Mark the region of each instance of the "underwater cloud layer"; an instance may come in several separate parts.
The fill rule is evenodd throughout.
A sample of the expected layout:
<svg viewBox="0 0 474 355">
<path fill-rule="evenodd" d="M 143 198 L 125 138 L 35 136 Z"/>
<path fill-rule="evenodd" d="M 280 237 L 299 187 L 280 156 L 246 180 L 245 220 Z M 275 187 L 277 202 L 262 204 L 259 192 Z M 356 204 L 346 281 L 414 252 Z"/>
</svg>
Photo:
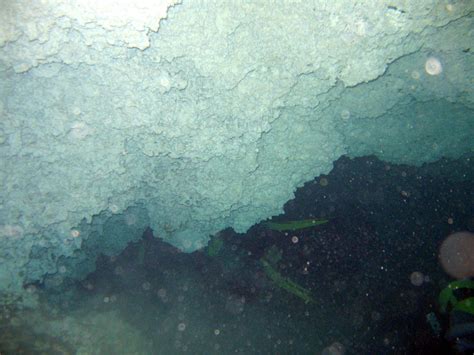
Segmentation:
<svg viewBox="0 0 474 355">
<path fill-rule="evenodd" d="M 85 1 L 47 1 L 31 6 L 24 0 L 2 7 L 0 39 L 1 110 L 0 135 L 0 243 L 1 249 L 0 292 L 20 293 L 23 284 L 40 280 L 58 286 L 68 278 L 81 278 L 94 269 L 96 254 L 115 255 L 150 226 L 159 237 L 188 252 L 206 245 L 209 235 L 229 226 L 241 233 L 258 221 L 281 212 L 283 204 L 291 198 L 296 188 L 319 174 L 330 172 L 333 162 L 342 155 L 358 156 L 372 154 L 389 161 L 415 164 L 472 152 L 473 66 L 471 43 L 473 3 L 468 2 L 444 5 L 425 0 L 399 6 L 387 1 L 354 4 L 350 1 L 272 2 L 144 1 L 140 6 L 121 1 L 111 6 Z M 58 261 L 66 268 L 58 271 Z"/>
</svg>

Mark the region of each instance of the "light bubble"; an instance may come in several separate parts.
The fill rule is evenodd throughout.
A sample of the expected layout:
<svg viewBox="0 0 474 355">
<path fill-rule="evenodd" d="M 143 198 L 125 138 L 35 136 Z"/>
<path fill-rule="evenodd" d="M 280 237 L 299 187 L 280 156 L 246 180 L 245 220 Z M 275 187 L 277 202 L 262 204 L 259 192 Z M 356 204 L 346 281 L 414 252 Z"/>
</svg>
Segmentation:
<svg viewBox="0 0 474 355">
<path fill-rule="evenodd" d="M 220 334 L 220 330 L 219 329 L 215 329 L 214 332 L 214 333 L 216 336 Z"/>
<path fill-rule="evenodd" d="M 130 226 L 136 224 L 138 219 L 136 215 L 132 213 L 126 213 L 124 219 L 125 217 L 125 223 Z"/>
<path fill-rule="evenodd" d="M 462 279 L 472 277 L 474 276 L 474 233 L 465 231 L 463 232 L 459 232 L 449 235 L 443 242 L 440 248 L 439 257 L 441 263 L 446 273 L 455 278 Z"/>
<path fill-rule="evenodd" d="M 165 89 L 169 90 L 171 86 L 170 80 L 166 77 L 162 77 L 160 80 L 160 85 L 164 87 Z"/>
<path fill-rule="evenodd" d="M 73 123 L 69 132 L 69 136 L 74 140 L 82 140 L 93 133 L 93 129 L 88 125 L 84 122 L 80 121 L 77 121 Z"/>
<path fill-rule="evenodd" d="M 0 237 L 20 237 L 24 234 L 23 228 L 17 225 L 1 225 L 0 228 Z"/>
<path fill-rule="evenodd" d="M 151 288 L 151 284 L 148 282 L 144 282 L 142 285 L 142 289 L 146 291 L 150 290 Z"/>
<path fill-rule="evenodd" d="M 159 297 L 163 299 L 164 297 L 165 299 L 167 295 L 167 291 L 165 289 L 161 288 L 162 289 L 159 289 L 157 293 Z"/>
<path fill-rule="evenodd" d="M 124 272 L 123 268 L 120 266 L 118 266 L 114 268 L 114 274 L 117 275 L 122 275 Z"/>
<path fill-rule="evenodd" d="M 66 273 L 67 269 L 64 265 L 63 265 L 59 267 L 58 271 L 61 273 Z"/>
<path fill-rule="evenodd" d="M 320 186 L 324 187 L 328 185 L 328 183 L 329 183 L 327 178 L 324 177 L 320 179 L 319 182 Z"/>
<path fill-rule="evenodd" d="M 424 277 L 423 273 L 417 271 L 412 273 L 411 272 L 410 279 L 411 283 L 415 286 L 420 286 L 422 285 L 424 281 Z"/>
<path fill-rule="evenodd" d="M 344 345 L 339 342 L 334 342 L 334 343 L 327 347 L 322 351 L 322 355 L 341 355 L 345 354 L 345 349 Z"/>
<path fill-rule="evenodd" d="M 340 116 L 343 120 L 348 120 L 350 117 L 350 111 L 346 109 L 345 109 L 341 111 Z"/>
<path fill-rule="evenodd" d="M 441 62 L 437 58 L 433 57 L 431 57 L 427 59 L 425 63 L 425 71 L 430 75 L 439 75 L 443 70 Z"/>
<path fill-rule="evenodd" d="M 73 107 L 72 109 L 72 113 L 77 116 L 81 114 L 81 110 L 80 108 L 76 106 L 77 107 Z"/>
<path fill-rule="evenodd" d="M 367 22 L 366 22 L 362 20 L 358 20 L 360 21 L 356 21 L 354 25 L 355 33 L 360 36 L 365 36 L 367 33 L 368 26 Z"/>
<path fill-rule="evenodd" d="M 186 327 L 185 323 L 179 323 L 178 328 L 179 331 L 183 331 L 187 328 Z"/>
<path fill-rule="evenodd" d="M 31 294 L 31 293 L 35 293 L 37 290 L 36 286 L 34 285 L 28 285 L 26 289 L 27 292 Z"/>
<path fill-rule="evenodd" d="M 105 303 L 109 303 L 110 300 L 109 297 L 108 298 L 107 296 L 103 298 L 103 302 Z"/>
<path fill-rule="evenodd" d="M 376 311 L 372 311 L 371 314 L 371 319 L 374 321 L 379 321 L 381 319 L 381 315 L 380 313 Z"/>
<path fill-rule="evenodd" d="M 80 236 L 80 231 L 76 229 L 72 229 L 74 230 L 71 230 L 70 235 L 74 238 L 76 238 Z"/>
<path fill-rule="evenodd" d="M 411 77 L 416 80 L 418 80 L 420 77 L 420 73 L 417 71 L 415 70 L 411 72 Z"/>
<path fill-rule="evenodd" d="M 297 236 L 293 236 L 291 239 L 293 243 L 296 243 L 294 244 L 298 243 L 299 240 Z"/>
<path fill-rule="evenodd" d="M 119 207 L 115 204 L 110 204 L 109 206 L 109 210 L 113 213 L 116 214 L 114 213 L 118 213 L 119 209 Z"/>
</svg>

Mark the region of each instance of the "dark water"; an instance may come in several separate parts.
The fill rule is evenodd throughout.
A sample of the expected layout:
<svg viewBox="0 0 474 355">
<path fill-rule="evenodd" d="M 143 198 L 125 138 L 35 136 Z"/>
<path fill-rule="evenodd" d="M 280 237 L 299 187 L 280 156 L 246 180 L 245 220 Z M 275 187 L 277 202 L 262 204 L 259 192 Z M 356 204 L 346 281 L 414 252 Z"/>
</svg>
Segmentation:
<svg viewBox="0 0 474 355">
<path fill-rule="evenodd" d="M 344 354 L 424 354 L 451 353 L 450 345 L 435 334 L 426 320 L 426 315 L 434 311 L 443 326 L 444 319 L 438 311 L 437 296 L 450 280 L 438 263 L 438 247 L 448 235 L 457 231 L 474 231 L 474 163 L 472 159 L 444 160 L 418 167 L 387 164 L 373 157 L 351 159 L 344 157 L 336 162 L 333 170 L 328 176 L 320 176 L 297 191 L 296 198 L 285 205 L 285 215 L 275 216 L 274 220 L 329 219 L 326 224 L 286 233 L 272 230 L 263 224 L 256 225 L 243 236 L 227 229 L 217 236 L 222 243 L 212 251 L 208 249 L 186 254 L 163 242 L 150 230 L 146 230 L 141 241 L 130 245 L 117 257 L 100 257 L 97 261 L 97 270 L 82 281 L 61 292 L 46 290 L 40 284 L 30 287 L 40 295 L 40 311 L 33 313 L 5 309 L 2 314 L 1 354 L 86 354 L 136 353 L 141 354 Z M 263 266 L 262 259 L 271 248 L 281 252 L 274 269 L 283 277 L 308 291 L 313 301 L 309 302 L 287 290 L 273 280 Z M 69 325 L 69 332 L 78 334 L 75 338 L 51 336 Z"/>
</svg>

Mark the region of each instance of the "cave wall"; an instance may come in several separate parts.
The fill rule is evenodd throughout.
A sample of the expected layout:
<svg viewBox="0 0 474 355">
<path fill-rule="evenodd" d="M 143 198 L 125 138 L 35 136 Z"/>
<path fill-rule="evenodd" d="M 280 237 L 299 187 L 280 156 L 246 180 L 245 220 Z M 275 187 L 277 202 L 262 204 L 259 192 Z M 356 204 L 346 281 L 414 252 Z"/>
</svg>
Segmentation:
<svg viewBox="0 0 474 355">
<path fill-rule="evenodd" d="M 473 152 L 472 131 L 473 106 L 472 3 L 381 1 L 364 3 L 349 1 L 254 1 L 146 1 L 131 6 L 127 1 L 112 2 L 72 1 L 14 2 L 0 8 L 0 178 L 3 186 L 0 195 L 0 292 L 20 293 L 24 284 L 38 280 L 60 285 L 67 278 L 80 278 L 92 270 L 97 253 L 115 254 L 150 225 L 158 236 L 188 252 L 206 245 L 209 235 L 229 226 L 241 233 L 260 220 L 282 212 L 282 206 L 304 182 L 331 170 L 333 161 L 345 154 L 352 156 L 374 154 L 388 161 L 416 164 Z M 426 62 L 434 58 L 443 68 L 436 74 L 426 72 Z"/>
</svg>

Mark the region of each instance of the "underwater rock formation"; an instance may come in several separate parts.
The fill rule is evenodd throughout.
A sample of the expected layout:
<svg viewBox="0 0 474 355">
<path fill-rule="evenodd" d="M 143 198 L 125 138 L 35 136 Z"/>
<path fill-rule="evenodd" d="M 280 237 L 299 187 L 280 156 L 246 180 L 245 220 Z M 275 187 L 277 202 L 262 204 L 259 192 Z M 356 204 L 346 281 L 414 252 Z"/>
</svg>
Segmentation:
<svg viewBox="0 0 474 355">
<path fill-rule="evenodd" d="M 380 1 L 355 4 L 348 0 L 329 3 L 323 0 L 310 2 L 285 1 L 275 7 L 272 2 L 252 3 L 209 1 L 145 1 L 139 7 L 120 0 L 111 6 L 93 1 L 48 1 L 31 5 L 26 1 L 10 2 L 0 9 L 0 177 L 3 185 L 0 194 L 0 293 L 21 294 L 24 284 L 39 281 L 55 287 L 93 271 L 97 254 L 115 255 L 149 226 L 163 239 L 187 252 L 205 246 L 210 235 L 229 226 L 241 233 L 258 221 L 281 212 L 283 204 L 294 196 L 294 190 L 315 176 L 331 171 L 333 161 L 345 154 L 352 156 L 374 154 L 387 161 L 420 164 L 446 156 L 454 158 L 473 151 L 472 126 L 474 99 L 472 87 L 472 3 L 440 4 L 429 1 L 407 2 Z"/>
</svg>

